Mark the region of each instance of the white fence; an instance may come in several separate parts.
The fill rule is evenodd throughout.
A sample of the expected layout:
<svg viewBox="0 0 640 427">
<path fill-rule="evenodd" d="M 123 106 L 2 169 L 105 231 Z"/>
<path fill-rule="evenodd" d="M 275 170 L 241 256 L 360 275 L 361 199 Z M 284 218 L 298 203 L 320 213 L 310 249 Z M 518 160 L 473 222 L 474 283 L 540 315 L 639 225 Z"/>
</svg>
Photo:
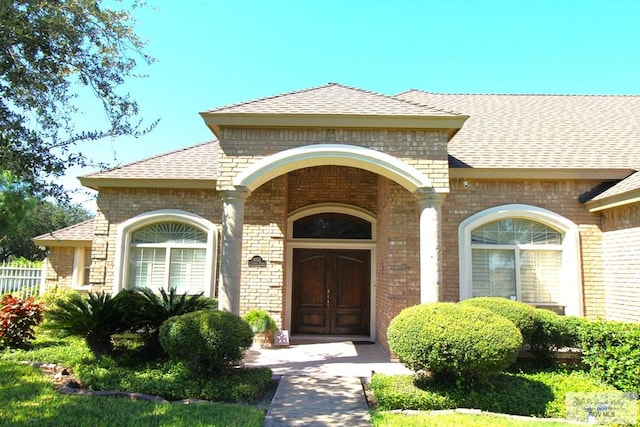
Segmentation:
<svg viewBox="0 0 640 427">
<path fill-rule="evenodd" d="M 3 262 L 0 266 L 0 297 L 6 294 L 11 294 L 16 297 L 23 298 L 30 296 L 38 296 L 44 288 L 44 283 L 45 277 L 44 266 L 41 267 L 36 264 L 25 266 L 18 266 Z"/>
</svg>

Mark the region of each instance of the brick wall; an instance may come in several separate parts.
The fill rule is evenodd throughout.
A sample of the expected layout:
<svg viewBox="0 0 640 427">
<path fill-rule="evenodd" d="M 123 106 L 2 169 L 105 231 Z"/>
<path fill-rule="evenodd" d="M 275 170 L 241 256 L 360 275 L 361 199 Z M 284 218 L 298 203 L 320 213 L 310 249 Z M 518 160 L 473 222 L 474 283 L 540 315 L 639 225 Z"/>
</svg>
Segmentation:
<svg viewBox="0 0 640 427">
<path fill-rule="evenodd" d="M 585 315 L 592 317 L 604 316 L 604 279 L 603 272 L 601 219 L 599 215 L 589 213 L 577 197 L 596 186 L 599 182 L 581 181 L 572 182 L 566 181 L 507 181 L 467 180 L 468 189 L 464 189 L 463 180 L 451 180 L 451 192 L 445 200 L 442 208 L 443 224 L 443 270 L 444 274 L 443 297 L 444 301 L 459 301 L 459 291 L 458 226 L 465 219 L 476 213 L 495 206 L 515 203 L 532 205 L 550 210 L 572 221 L 579 227 L 582 250 L 582 256 Z"/>
<path fill-rule="evenodd" d="M 234 177 L 248 166 L 263 158 L 286 149 L 315 144 L 346 144 L 364 147 L 383 152 L 404 161 L 418 170 L 430 179 L 435 187 L 448 188 L 448 170 L 447 137 L 445 132 L 417 130 L 351 129 L 289 129 L 285 128 L 269 129 L 260 129 L 222 128 L 220 137 L 219 174 L 218 189 L 229 188 Z"/>
<path fill-rule="evenodd" d="M 639 322 L 640 318 L 640 258 L 640 204 L 636 204 L 612 209 L 603 212 L 603 252 L 605 269 L 606 297 L 606 319 Z"/>
<path fill-rule="evenodd" d="M 252 308 L 258 308 L 267 310 L 281 328 L 284 317 L 284 311 L 286 291 L 285 286 L 285 271 L 284 248 L 286 228 L 287 190 L 287 177 L 283 176 L 270 181 L 261 186 L 248 197 L 245 207 L 245 213 L 243 235 L 242 266 L 242 277 L 240 303 L 240 314 L 242 315 Z M 267 261 L 267 267 L 248 267 L 248 260 L 254 256 L 260 256 Z"/>
<path fill-rule="evenodd" d="M 75 248 L 71 247 L 51 247 L 49 251 L 49 255 L 45 262 L 46 264 L 45 289 L 49 289 L 53 287 L 72 287 L 73 269 L 74 262 Z"/>
<path fill-rule="evenodd" d="M 389 352 L 386 335 L 386 331 L 391 320 L 405 307 L 420 303 L 419 212 L 418 203 L 414 196 L 397 184 L 383 177 L 378 177 L 377 260 L 375 268 L 377 278 L 376 289 L 376 338 L 386 351 Z"/>
<path fill-rule="evenodd" d="M 289 175 L 289 202 L 288 211 L 291 212 L 299 208 L 319 203 L 339 203 L 353 205 L 367 210 L 373 213 L 377 212 L 376 194 L 377 180 L 376 174 L 360 169 L 338 166 L 319 166 L 292 171 Z"/>
</svg>

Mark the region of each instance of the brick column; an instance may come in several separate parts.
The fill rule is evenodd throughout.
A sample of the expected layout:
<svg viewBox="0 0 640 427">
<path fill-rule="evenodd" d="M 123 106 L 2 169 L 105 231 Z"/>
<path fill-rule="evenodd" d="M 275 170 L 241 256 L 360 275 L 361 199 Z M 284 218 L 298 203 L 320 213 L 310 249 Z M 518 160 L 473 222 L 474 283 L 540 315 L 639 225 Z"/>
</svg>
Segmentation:
<svg viewBox="0 0 640 427">
<path fill-rule="evenodd" d="M 245 202 L 249 194 L 248 188 L 239 186 L 232 190 L 222 191 L 222 226 L 221 245 L 220 280 L 218 296 L 220 309 L 238 314 L 240 309 L 240 299 L 242 256 L 242 240 Z"/>
<path fill-rule="evenodd" d="M 442 274 L 442 264 L 441 249 L 442 243 L 441 220 L 441 206 L 446 195 L 443 193 L 436 193 L 433 188 L 419 188 L 415 194 L 420 206 L 420 299 L 421 303 L 438 302 L 441 298 Z"/>
</svg>

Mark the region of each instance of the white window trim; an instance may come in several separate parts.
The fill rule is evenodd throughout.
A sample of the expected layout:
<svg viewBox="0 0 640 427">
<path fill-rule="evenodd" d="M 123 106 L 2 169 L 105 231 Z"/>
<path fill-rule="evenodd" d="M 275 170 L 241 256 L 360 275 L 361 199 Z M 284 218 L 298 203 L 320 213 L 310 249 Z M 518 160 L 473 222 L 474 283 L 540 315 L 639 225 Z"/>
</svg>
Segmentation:
<svg viewBox="0 0 640 427">
<path fill-rule="evenodd" d="M 218 234 L 216 226 L 208 220 L 198 215 L 181 210 L 165 209 L 144 213 L 130 219 L 119 225 L 116 240 L 116 253 L 114 269 L 114 279 L 113 294 L 116 294 L 127 287 L 128 269 L 128 258 L 131 245 L 131 234 L 141 228 L 155 223 L 172 221 L 184 223 L 199 228 L 207 233 L 206 258 L 205 275 L 206 275 L 204 296 L 211 297 L 215 295 L 214 288 L 217 262 Z"/>
<path fill-rule="evenodd" d="M 87 289 L 90 283 L 83 283 L 85 275 L 85 271 L 86 257 L 85 253 L 86 249 L 90 249 L 90 247 L 81 247 L 76 247 L 74 251 L 74 257 L 72 277 L 72 289 Z"/>
<path fill-rule="evenodd" d="M 562 285 L 560 302 L 565 308 L 565 314 L 581 316 L 583 311 L 582 278 L 580 264 L 580 244 L 578 226 L 571 221 L 549 210 L 525 204 L 511 204 L 494 207 L 477 213 L 462 222 L 458 227 L 459 247 L 459 274 L 460 300 L 472 298 L 472 253 L 471 232 L 481 226 L 494 221 L 510 218 L 526 219 L 542 223 L 557 230 L 563 234 L 562 251 L 562 271 L 561 275 Z"/>
</svg>

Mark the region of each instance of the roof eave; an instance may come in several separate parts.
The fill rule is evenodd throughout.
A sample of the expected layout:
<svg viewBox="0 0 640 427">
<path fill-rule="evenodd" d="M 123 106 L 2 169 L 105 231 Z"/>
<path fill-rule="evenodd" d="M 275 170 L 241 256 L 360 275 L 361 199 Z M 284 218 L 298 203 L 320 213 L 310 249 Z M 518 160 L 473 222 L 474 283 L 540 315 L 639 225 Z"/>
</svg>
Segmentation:
<svg viewBox="0 0 640 427">
<path fill-rule="evenodd" d="M 33 238 L 32 240 L 36 246 L 53 247 L 92 247 L 92 240 L 78 239 L 79 240 L 69 239 L 55 239 L 55 237 L 44 239 Z"/>
<path fill-rule="evenodd" d="M 609 181 L 618 181 L 624 179 L 634 172 L 632 169 L 602 169 L 580 168 L 464 168 L 449 168 L 449 178 L 464 179 L 507 179 L 562 180 L 586 180 Z"/>
<path fill-rule="evenodd" d="M 592 213 L 610 209 L 622 206 L 636 203 L 640 203 L 640 189 L 634 189 L 629 191 L 598 199 L 589 201 L 584 204 L 591 213 Z"/>
<path fill-rule="evenodd" d="M 444 116 L 425 116 L 351 115 L 293 114 L 273 114 L 200 112 L 200 114 L 206 124 L 220 140 L 220 127 L 258 127 L 269 128 L 273 127 L 306 128 L 366 128 L 413 129 L 432 129 L 447 130 L 450 136 L 454 135 L 463 125 L 469 116 L 460 115 Z"/>
<path fill-rule="evenodd" d="M 152 179 L 130 178 L 120 178 L 106 177 L 102 178 L 96 177 L 84 176 L 78 178 L 83 186 L 96 190 L 103 188 L 159 188 L 182 189 L 216 189 L 217 180 L 213 179 Z"/>
</svg>

